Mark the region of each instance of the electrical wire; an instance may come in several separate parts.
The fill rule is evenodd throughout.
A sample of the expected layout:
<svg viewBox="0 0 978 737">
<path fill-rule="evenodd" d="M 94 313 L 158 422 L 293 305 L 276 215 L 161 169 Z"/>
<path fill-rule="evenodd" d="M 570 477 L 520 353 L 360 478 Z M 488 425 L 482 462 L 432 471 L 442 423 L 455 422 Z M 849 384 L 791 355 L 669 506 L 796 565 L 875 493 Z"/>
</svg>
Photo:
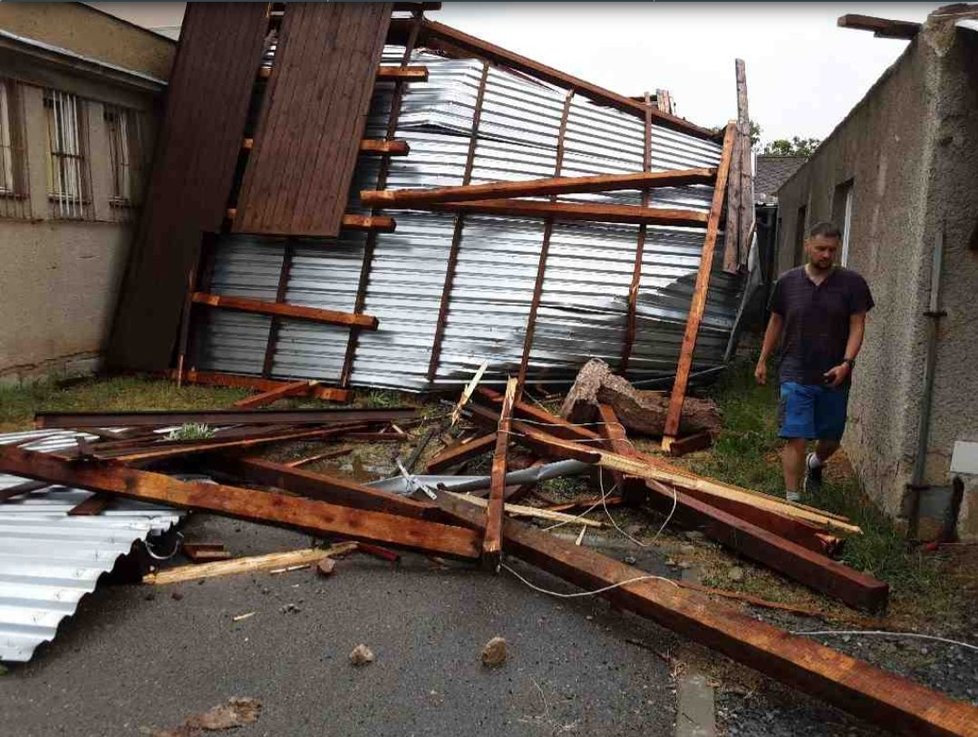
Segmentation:
<svg viewBox="0 0 978 737">
<path fill-rule="evenodd" d="M 669 583 L 678 588 L 680 587 L 676 582 L 664 577 L 650 574 L 632 578 L 594 590 L 570 593 L 557 592 L 543 588 L 529 581 L 513 569 L 505 564 L 501 562 L 500 567 L 508 572 L 533 590 L 559 598 L 578 598 L 596 595 L 636 582 L 655 579 Z"/>
<path fill-rule="evenodd" d="M 826 630 L 822 631 L 794 631 L 788 632 L 793 635 L 810 635 L 815 636 L 842 635 L 900 637 L 915 638 L 941 642 L 958 646 L 978 652 L 978 646 L 955 640 L 941 637 L 922 634 L 917 633 L 861 630 L 838 631 L 834 630 Z"/>
</svg>

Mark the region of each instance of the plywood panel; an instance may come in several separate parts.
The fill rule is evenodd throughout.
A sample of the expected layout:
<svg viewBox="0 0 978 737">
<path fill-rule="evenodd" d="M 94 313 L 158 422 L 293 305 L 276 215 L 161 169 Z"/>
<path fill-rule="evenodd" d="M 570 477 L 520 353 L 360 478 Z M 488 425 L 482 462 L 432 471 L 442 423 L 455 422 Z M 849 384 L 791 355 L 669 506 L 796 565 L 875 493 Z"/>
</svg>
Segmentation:
<svg viewBox="0 0 978 737">
<path fill-rule="evenodd" d="M 262 110 L 236 208 L 233 231 L 268 234 L 336 236 L 339 232 L 392 9 L 392 3 L 289 3 L 285 13 L 280 40 L 270 76 L 266 102 Z"/>
<path fill-rule="evenodd" d="M 176 337 L 188 273 L 195 262 L 203 231 L 216 231 L 222 223 L 243 135 L 247 111 L 268 28 L 267 3 L 188 3 L 175 64 L 166 96 L 166 108 L 154 159 L 152 174 L 118 307 L 109 350 L 109 362 L 115 366 L 143 370 L 167 369 Z"/>
</svg>

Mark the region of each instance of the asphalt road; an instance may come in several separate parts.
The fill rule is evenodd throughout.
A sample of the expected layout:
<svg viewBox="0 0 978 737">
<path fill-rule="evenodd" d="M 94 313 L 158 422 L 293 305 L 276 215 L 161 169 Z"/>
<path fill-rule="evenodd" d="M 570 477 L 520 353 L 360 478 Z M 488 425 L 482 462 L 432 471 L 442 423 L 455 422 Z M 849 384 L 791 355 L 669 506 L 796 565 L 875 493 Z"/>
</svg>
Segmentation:
<svg viewBox="0 0 978 737">
<path fill-rule="evenodd" d="M 495 575 L 456 565 L 444 567 L 422 556 L 407 556 L 395 565 L 358 554 L 338 562 L 333 576 L 324 579 L 307 570 L 275 575 L 247 574 L 169 586 L 108 585 L 84 599 L 76 615 L 63 623 L 57 640 L 39 649 L 31 663 L 13 667 L 0 681 L 1 733 L 26 737 L 146 735 L 159 728 L 176 727 L 187 717 L 238 696 L 256 697 L 264 703 L 260 720 L 233 732 L 235 736 L 470 735 L 672 735 L 676 698 L 667 663 L 627 640 L 638 640 L 661 652 L 676 648 L 678 638 L 650 623 L 612 611 L 604 601 L 594 598 L 562 600 L 534 592 L 508 574 Z M 309 539 L 296 533 L 199 515 L 185 526 L 187 540 L 222 540 L 236 556 L 307 547 Z M 508 640 L 510 657 L 503 667 L 490 671 L 479 662 L 482 646 L 496 634 Z M 374 650 L 376 662 L 358 669 L 348 664 L 348 653 L 360 642 Z M 543 586 L 562 591 L 575 590 L 538 571 L 521 565 L 519 570 Z M 639 563 L 662 573 L 666 572 L 650 552 Z M 232 617 L 254 611 L 254 616 L 236 623 Z"/>
</svg>

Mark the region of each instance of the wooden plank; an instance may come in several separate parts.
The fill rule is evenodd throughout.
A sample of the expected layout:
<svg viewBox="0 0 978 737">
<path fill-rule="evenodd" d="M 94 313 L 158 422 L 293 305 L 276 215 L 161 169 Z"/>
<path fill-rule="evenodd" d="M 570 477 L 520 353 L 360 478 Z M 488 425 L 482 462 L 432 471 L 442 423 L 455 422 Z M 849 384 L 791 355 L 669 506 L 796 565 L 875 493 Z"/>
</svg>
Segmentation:
<svg viewBox="0 0 978 737">
<path fill-rule="evenodd" d="M 296 468 L 319 461 L 326 460 L 350 454 L 354 448 L 342 448 L 315 454 L 284 463 L 283 465 L 292 468 Z"/>
<path fill-rule="evenodd" d="M 793 687 L 869 721 L 919 737 L 978 737 L 978 708 L 945 695 L 800 636 L 796 636 L 661 578 L 651 578 L 643 571 L 630 567 L 582 546 L 576 546 L 508 518 L 502 523 L 507 552 L 588 591 L 608 587 L 601 595 L 618 607 L 638 614 Z M 486 523 L 480 512 L 446 494 L 439 496 L 439 506 L 456 520 L 481 530 Z"/>
<path fill-rule="evenodd" d="M 514 415 L 518 418 L 529 420 L 535 423 L 541 423 L 549 434 L 567 440 L 576 440 L 588 443 L 593 443 L 602 441 L 602 436 L 587 427 L 574 424 L 535 405 L 517 401 L 514 405 Z M 494 406 L 497 414 L 503 395 L 488 387 L 480 387 L 476 392 L 476 398 L 490 406 Z"/>
<path fill-rule="evenodd" d="M 396 229 L 396 222 L 392 217 L 377 215 L 366 215 L 344 214 L 341 220 L 341 225 L 342 229 L 358 231 L 385 233 L 393 233 Z"/>
<path fill-rule="evenodd" d="M 181 546 L 181 551 L 192 563 L 199 564 L 218 561 L 224 561 L 228 560 L 232 557 L 230 552 L 226 549 L 222 543 L 204 543 L 184 542 Z"/>
<path fill-rule="evenodd" d="M 232 560 L 176 567 L 143 576 L 142 583 L 152 585 L 164 585 L 208 578 L 284 568 L 296 565 L 312 564 L 320 560 L 350 553 L 357 549 L 358 543 L 351 542 L 337 544 L 325 549 L 315 548 L 239 558 Z"/>
<path fill-rule="evenodd" d="M 713 443 L 713 439 L 709 432 L 701 432 L 676 439 L 671 445 L 669 451 L 670 455 L 674 457 L 682 456 L 692 452 L 703 450 L 711 447 Z"/>
<path fill-rule="evenodd" d="M 738 113 L 736 138 L 727 185 L 727 214 L 724 226 L 725 240 L 723 267 L 726 272 L 736 274 L 746 262 L 754 227 L 754 202 L 750 126 L 745 65 L 743 60 L 737 58 L 735 65 Z"/>
<path fill-rule="evenodd" d="M 469 559 L 478 558 L 481 536 L 464 529 L 434 522 L 367 510 L 350 508 L 283 494 L 263 492 L 223 485 L 200 482 L 186 482 L 164 475 L 125 467 L 94 464 L 74 464 L 48 454 L 32 452 L 8 446 L 0 448 L 0 469 L 23 476 L 89 490 L 192 509 L 205 510 L 244 520 L 287 527 L 317 534 L 330 533 L 353 539 L 399 546 L 424 552 Z"/>
<path fill-rule="evenodd" d="M 425 19 L 422 30 L 422 39 L 426 47 L 444 52 L 450 56 L 473 56 L 524 73 L 580 95 L 594 102 L 642 117 L 645 113 L 645 107 L 642 103 L 570 75 L 440 23 Z M 683 119 L 656 109 L 652 112 L 657 125 L 704 139 L 713 140 L 714 132 L 691 123 Z M 406 26 L 394 20 L 392 27 L 395 37 L 403 34 Z"/>
<path fill-rule="evenodd" d="M 49 483 L 38 481 L 26 481 L 0 490 L 0 504 L 12 498 L 48 487 Z"/>
<path fill-rule="evenodd" d="M 716 169 L 707 168 L 634 173 L 630 174 L 565 177 L 559 176 L 559 164 L 554 177 L 522 181 L 509 181 L 426 189 L 379 190 L 365 190 L 360 193 L 362 203 L 373 206 L 391 208 L 488 199 L 551 196 L 576 193 L 590 193 L 663 187 L 673 187 L 694 184 L 708 184 L 715 180 Z M 562 148 L 558 141 L 558 152 Z"/>
<path fill-rule="evenodd" d="M 376 330 L 379 324 L 376 317 L 360 314 L 348 313 L 305 306 L 265 301 L 248 298 L 198 292 L 193 295 L 193 303 L 220 308 L 324 323 L 343 326 L 356 326 L 362 329 Z"/>
<path fill-rule="evenodd" d="M 183 380 L 188 383 L 205 385 L 247 389 L 262 391 L 270 391 L 287 382 L 256 377 L 204 371 L 191 370 L 184 373 Z M 311 390 L 311 396 L 319 400 L 343 403 L 349 402 L 350 396 L 350 391 L 346 389 L 318 385 Z"/>
<path fill-rule="evenodd" d="M 606 438 L 605 447 L 614 452 L 626 456 L 631 456 L 636 452 L 628 440 L 624 427 L 620 422 L 611 406 L 604 404 L 599 404 L 599 419 L 603 424 L 599 426 L 602 436 Z M 644 501 L 647 495 L 644 479 L 613 470 L 611 474 L 622 498 L 628 505 L 637 505 Z"/>
<path fill-rule="evenodd" d="M 474 439 L 457 443 L 444 449 L 430 460 L 426 466 L 427 473 L 431 474 L 438 473 L 461 463 L 493 450 L 496 445 L 497 434 L 493 432 Z"/>
<path fill-rule="evenodd" d="M 378 67 L 376 79 L 379 81 L 385 81 L 426 82 L 428 79 L 428 68 L 424 66 L 382 66 Z"/>
<path fill-rule="evenodd" d="M 502 506 L 505 513 L 513 516 L 533 518 L 557 522 L 568 523 L 597 529 L 601 529 L 606 526 L 601 522 L 544 508 L 531 507 L 507 502 Z M 449 493 L 457 498 L 483 508 L 488 508 L 490 502 L 474 495 Z"/>
<path fill-rule="evenodd" d="M 913 39 L 920 30 L 922 23 L 888 19 L 872 16 L 857 14 L 846 14 L 838 18 L 837 23 L 838 27 L 860 30 L 872 31 L 876 37 L 900 39 Z"/>
<path fill-rule="evenodd" d="M 501 536 L 505 491 L 505 478 L 507 471 L 507 451 L 510 440 L 511 415 L 518 385 L 516 378 L 509 378 L 500 410 L 496 441 L 491 468 L 490 492 L 486 512 L 486 524 L 482 547 L 482 558 L 484 566 L 497 570 L 502 554 Z"/>
<path fill-rule="evenodd" d="M 344 225 L 344 212 L 390 18 L 392 3 L 291 3 L 286 5 L 266 93 L 254 134 L 254 146 L 247 163 L 236 205 L 238 212 L 231 226 L 234 232 L 335 237 Z"/>
<path fill-rule="evenodd" d="M 184 16 L 178 51 L 166 91 L 165 110 L 154 150 L 153 166 L 147 169 L 149 180 L 114 319 L 106 359 L 111 367 L 150 371 L 169 369 L 178 335 L 181 308 L 187 276 L 196 261 L 202 233 L 220 229 L 240 151 L 257 68 L 261 62 L 268 25 L 268 4 L 216 2 L 189 5 Z"/>
<path fill-rule="evenodd" d="M 455 218 L 452 240 L 447 258 L 446 270 L 439 305 L 439 311 L 436 321 L 426 378 L 428 382 L 432 382 L 436 376 L 441 354 L 441 348 L 448 317 L 448 312 L 461 244 L 464 221 L 464 215 L 460 213 Z M 466 187 L 470 183 L 478 138 L 478 134 L 489 71 L 489 63 L 484 63 L 476 98 L 465 168 L 463 172 L 462 185 Z"/>
<path fill-rule="evenodd" d="M 363 154 L 383 156 L 404 156 L 410 154 L 410 147 L 407 141 L 403 140 L 367 139 L 363 139 L 360 143 L 360 153 Z"/>
<path fill-rule="evenodd" d="M 714 250 L 725 193 L 726 184 L 737 127 L 731 122 L 726 129 L 722 154 L 709 215 L 706 233 L 683 339 L 664 430 L 663 447 L 668 451 L 668 446 L 678 433 L 682 409 L 696 345 L 699 328 L 705 309 L 713 260 Z"/>
<path fill-rule="evenodd" d="M 101 514 L 110 504 L 113 500 L 112 496 L 107 494 L 95 493 L 83 501 L 73 507 L 67 512 L 68 516 L 93 516 Z"/>
<path fill-rule="evenodd" d="M 239 409 L 250 409 L 264 406 L 286 397 L 301 396 L 309 393 L 317 382 L 307 381 L 285 383 L 281 386 L 235 402 L 233 406 Z"/>
<path fill-rule="evenodd" d="M 219 470 L 252 483 L 257 483 L 274 487 L 310 498 L 335 504 L 421 519 L 431 519 L 440 517 L 439 511 L 432 504 L 385 492 L 342 478 L 309 471 L 260 458 L 222 456 L 210 460 L 209 465 Z"/>
<path fill-rule="evenodd" d="M 512 217 L 539 218 L 551 217 L 559 220 L 607 222 L 614 223 L 680 226 L 687 227 L 701 227 L 708 224 L 708 214 L 696 211 L 664 208 L 653 208 L 625 205 L 558 202 L 545 202 L 511 199 L 465 201 L 429 205 L 417 205 L 418 209 L 467 214 L 479 214 L 502 215 Z"/>
</svg>

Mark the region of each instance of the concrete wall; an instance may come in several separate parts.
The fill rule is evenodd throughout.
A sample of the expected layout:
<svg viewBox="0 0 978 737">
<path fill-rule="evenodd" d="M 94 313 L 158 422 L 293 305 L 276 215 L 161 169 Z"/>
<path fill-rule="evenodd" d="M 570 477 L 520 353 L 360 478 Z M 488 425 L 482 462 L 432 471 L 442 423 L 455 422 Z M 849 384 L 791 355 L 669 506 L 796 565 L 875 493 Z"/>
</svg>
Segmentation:
<svg viewBox="0 0 978 737">
<path fill-rule="evenodd" d="M 0 28 L 8 32 L 34 39 L 131 70 L 140 72 L 164 80 L 168 79 L 175 55 L 175 45 L 173 41 L 81 3 L 20 3 L 0 2 Z"/>
<path fill-rule="evenodd" d="M 778 192 L 782 222 L 778 261 L 779 273 L 797 264 L 796 238 L 799 208 L 806 207 L 805 229 L 821 220 L 841 221 L 838 188 L 851 180 L 853 195 L 848 266 L 866 276 L 878 304 L 868 317 L 866 338 L 855 373 L 844 445 L 868 492 L 892 515 L 906 514 L 911 498 L 907 491 L 915 456 L 929 320 L 924 314 L 929 302 L 931 258 L 943 216 L 951 209 L 956 213 L 954 226 L 948 219 L 945 290 L 948 315 L 942 326 L 925 484 L 948 485 L 948 461 L 954 440 L 974 431 L 978 412 L 978 372 L 968 354 L 978 342 L 978 304 L 968 292 L 978 283 L 974 253 L 966 253 L 964 229 L 973 228 L 978 194 L 978 105 L 975 98 L 974 39 L 963 37 L 966 32 L 927 27 L 802 168 Z M 961 531 L 978 535 L 978 505 L 972 497 L 962 516 Z"/>
</svg>

